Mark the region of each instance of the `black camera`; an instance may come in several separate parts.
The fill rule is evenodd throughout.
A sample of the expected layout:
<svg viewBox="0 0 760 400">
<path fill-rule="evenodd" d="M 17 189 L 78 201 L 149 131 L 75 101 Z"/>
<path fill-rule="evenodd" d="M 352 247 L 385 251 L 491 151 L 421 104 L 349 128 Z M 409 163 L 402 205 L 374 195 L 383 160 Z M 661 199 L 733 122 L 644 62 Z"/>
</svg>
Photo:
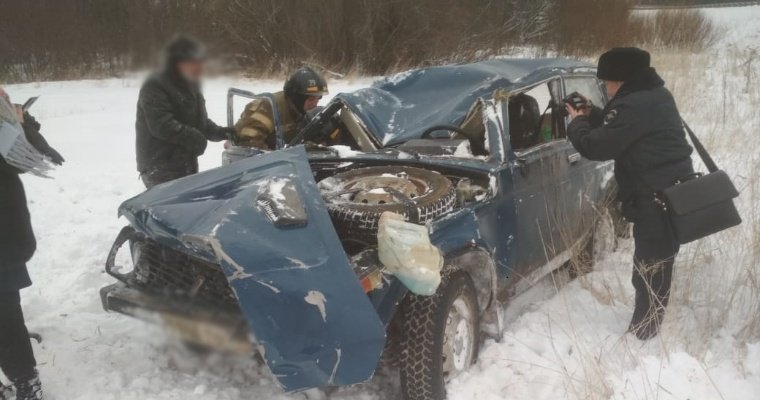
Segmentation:
<svg viewBox="0 0 760 400">
<path fill-rule="evenodd" d="M 592 106 L 592 103 L 584 96 L 577 92 L 573 92 L 562 100 L 562 104 L 569 104 L 574 110 L 578 110 Z M 564 107 L 560 110 L 563 116 L 569 116 L 567 111 Z"/>
</svg>

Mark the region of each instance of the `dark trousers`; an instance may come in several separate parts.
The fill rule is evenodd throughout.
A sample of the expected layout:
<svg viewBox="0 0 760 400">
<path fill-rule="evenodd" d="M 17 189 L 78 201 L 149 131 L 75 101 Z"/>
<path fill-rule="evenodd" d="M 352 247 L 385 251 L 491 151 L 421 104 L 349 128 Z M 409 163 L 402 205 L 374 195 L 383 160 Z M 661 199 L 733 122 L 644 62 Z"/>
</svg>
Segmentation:
<svg viewBox="0 0 760 400">
<path fill-rule="evenodd" d="M 28 331 L 25 325 L 24 318 L 20 303 L 20 296 L 18 291 L 10 291 L 8 292 L 0 292 L 0 369 L 11 381 L 15 381 L 27 379 L 35 374 L 36 361 L 34 357 Z"/>
<path fill-rule="evenodd" d="M 145 174 L 141 174 L 140 177 L 146 188 L 147 189 L 149 189 L 159 184 L 166 182 L 166 180 L 163 180 L 157 179 L 153 176 Z"/>
<path fill-rule="evenodd" d="M 679 250 L 679 244 L 671 233 L 665 216 L 661 210 L 656 210 L 644 214 L 644 218 L 634 223 L 634 234 L 635 250 L 633 260 L 634 264 L 632 278 L 632 282 L 636 291 L 634 312 L 631 323 L 631 328 L 635 329 L 637 325 L 648 324 L 656 331 L 663 317 L 668 304 L 673 273 L 674 260 Z"/>
</svg>

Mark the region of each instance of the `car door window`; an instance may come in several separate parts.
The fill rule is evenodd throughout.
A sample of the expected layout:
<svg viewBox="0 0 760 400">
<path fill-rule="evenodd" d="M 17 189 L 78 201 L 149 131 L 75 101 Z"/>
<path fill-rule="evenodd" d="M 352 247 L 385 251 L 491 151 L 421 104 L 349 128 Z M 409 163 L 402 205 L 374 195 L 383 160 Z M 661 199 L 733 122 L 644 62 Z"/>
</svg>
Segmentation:
<svg viewBox="0 0 760 400">
<path fill-rule="evenodd" d="M 558 121 L 554 104 L 556 104 L 555 98 L 559 97 L 559 81 L 555 80 L 547 83 L 543 83 L 525 91 L 512 95 L 509 100 L 509 125 L 510 143 L 514 152 L 523 152 L 539 145 L 564 137 L 564 131 Z"/>
<path fill-rule="evenodd" d="M 575 92 L 577 92 L 589 99 L 595 105 L 603 108 L 606 103 L 606 97 L 602 91 L 601 86 L 596 78 L 592 77 L 574 77 L 574 78 L 565 78 L 565 93 L 568 94 Z"/>
</svg>

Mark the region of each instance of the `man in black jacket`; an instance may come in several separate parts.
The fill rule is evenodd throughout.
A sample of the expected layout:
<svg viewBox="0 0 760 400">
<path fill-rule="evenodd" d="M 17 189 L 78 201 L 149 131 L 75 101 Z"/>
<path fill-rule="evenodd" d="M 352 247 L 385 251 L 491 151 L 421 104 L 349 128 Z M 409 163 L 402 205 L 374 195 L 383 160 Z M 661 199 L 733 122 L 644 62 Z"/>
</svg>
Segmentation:
<svg viewBox="0 0 760 400">
<path fill-rule="evenodd" d="M 635 254 L 632 282 L 636 290 L 634 312 L 629 328 L 639 339 L 646 340 L 657 335 L 668 302 L 674 261 L 680 247 L 669 228 L 666 215 L 655 199 L 655 194 L 693 172 L 691 157 L 692 148 L 686 140 L 681 118 L 672 95 L 664 86 L 664 82 L 650 65 L 650 54 L 638 48 L 615 48 L 602 55 L 598 63 L 597 76 L 605 82 L 610 100 L 604 109 L 566 106 L 572 120 L 568 127 L 568 137 L 581 155 L 592 160 L 615 160 L 615 176 L 618 186 L 618 200 L 622 202 L 623 213 L 627 220 L 634 223 Z"/>
<path fill-rule="evenodd" d="M 205 50 L 201 44 L 189 37 L 178 37 L 168 45 L 166 52 L 166 62 L 163 70 L 149 77 L 141 89 L 137 106 L 136 138 L 137 167 L 146 188 L 199 172 L 197 157 L 204 153 L 208 140 L 217 141 L 234 138 L 234 128 L 219 127 L 208 118 L 203 95 L 200 88 L 206 56 Z"/>
<path fill-rule="evenodd" d="M 17 399 L 26 400 L 42 400 L 41 385 L 36 368 L 36 362 L 34 356 L 20 303 L 20 290 L 32 285 L 26 266 L 36 249 L 36 242 L 32 229 L 24 188 L 19 175 L 22 171 L 10 165 L 0 156 L 0 368 L 14 385 Z M 27 141 L 56 164 L 61 165 L 64 161 L 58 152 L 48 145 L 40 133 L 40 125 L 30 114 L 18 112 Z M 0 399 L 5 399 L 11 391 L 9 387 L 4 387 L 0 383 Z M 9 102 L 7 95 L 0 88 L 0 95 Z"/>
</svg>

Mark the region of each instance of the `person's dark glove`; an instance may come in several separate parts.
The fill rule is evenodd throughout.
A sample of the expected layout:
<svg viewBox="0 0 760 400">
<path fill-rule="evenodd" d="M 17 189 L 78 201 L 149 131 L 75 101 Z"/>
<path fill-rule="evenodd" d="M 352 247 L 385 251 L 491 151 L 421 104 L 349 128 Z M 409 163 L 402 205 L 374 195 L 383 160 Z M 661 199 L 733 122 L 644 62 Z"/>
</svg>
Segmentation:
<svg viewBox="0 0 760 400">
<path fill-rule="evenodd" d="M 44 154 L 49 158 L 51 162 L 59 166 L 62 166 L 65 161 L 65 160 L 58 151 L 57 151 L 53 148 L 49 146 L 47 150 Z"/>
<path fill-rule="evenodd" d="M 315 139 L 320 142 L 330 143 L 334 140 L 332 136 L 334 132 L 340 128 L 341 123 L 340 118 L 336 115 L 334 115 L 326 121 L 319 131 L 319 137 Z"/>
<path fill-rule="evenodd" d="M 37 121 L 35 118 L 28 113 L 24 113 L 22 125 L 27 141 L 31 144 L 40 152 L 44 154 L 48 147 L 50 147 L 40 132 L 41 125 Z"/>
<path fill-rule="evenodd" d="M 39 133 L 40 129 L 41 131 L 41 126 L 39 122 L 28 112 L 24 112 L 23 114 L 23 118 L 22 125 L 23 125 L 25 129 L 31 129 Z"/>
<path fill-rule="evenodd" d="M 52 148 L 41 134 L 40 132 L 41 126 L 37 120 L 26 111 L 22 124 L 27 141 L 41 153 L 49 158 L 52 163 L 61 166 L 65 160 L 58 151 Z"/>
<path fill-rule="evenodd" d="M 586 97 L 576 91 L 570 94 L 563 99 L 563 103 L 571 107 L 577 111 L 581 111 L 589 109 L 593 106 L 592 102 Z"/>
<path fill-rule="evenodd" d="M 194 155 L 199 156 L 204 153 L 208 143 L 206 137 L 201 134 L 198 133 L 194 134 L 189 134 L 185 140 L 186 148 Z"/>
<path fill-rule="evenodd" d="M 234 127 L 225 127 L 224 129 L 223 127 L 223 132 L 226 139 L 227 140 L 233 141 L 237 138 L 237 133 Z"/>
</svg>

